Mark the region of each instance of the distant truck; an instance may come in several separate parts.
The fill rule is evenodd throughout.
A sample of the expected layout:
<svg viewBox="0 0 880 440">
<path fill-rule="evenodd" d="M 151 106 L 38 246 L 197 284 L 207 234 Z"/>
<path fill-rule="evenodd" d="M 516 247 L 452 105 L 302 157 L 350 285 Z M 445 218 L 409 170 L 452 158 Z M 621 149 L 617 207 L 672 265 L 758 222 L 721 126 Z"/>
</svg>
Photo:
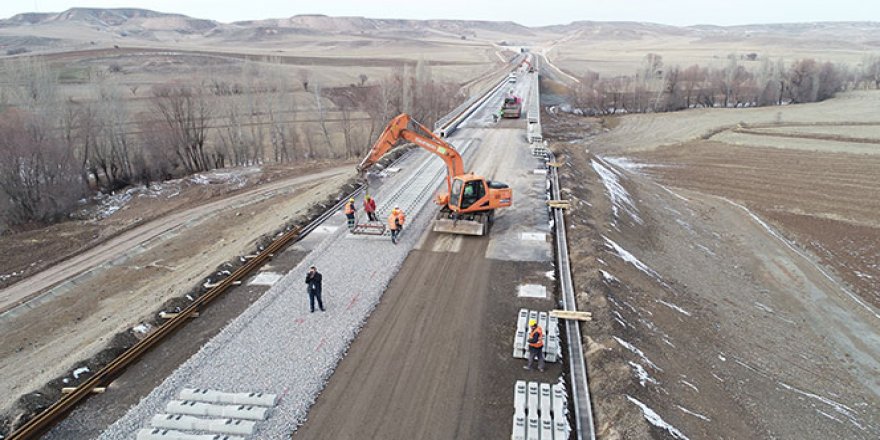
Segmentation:
<svg viewBox="0 0 880 440">
<path fill-rule="evenodd" d="M 517 77 L 515 73 L 510 73 L 507 80 L 510 83 L 514 83 L 517 81 Z"/>
<path fill-rule="evenodd" d="M 520 97 L 516 96 L 509 96 L 504 98 L 502 109 L 502 118 L 511 118 L 515 119 L 520 118 L 522 109 L 522 101 Z"/>
</svg>

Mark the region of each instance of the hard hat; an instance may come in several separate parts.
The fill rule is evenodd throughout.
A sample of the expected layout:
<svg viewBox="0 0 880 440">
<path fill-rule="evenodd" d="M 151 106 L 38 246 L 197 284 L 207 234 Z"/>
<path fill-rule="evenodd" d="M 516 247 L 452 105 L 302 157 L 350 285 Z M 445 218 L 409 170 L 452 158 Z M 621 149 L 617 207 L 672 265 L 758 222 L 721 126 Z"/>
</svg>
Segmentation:
<svg viewBox="0 0 880 440">
<path fill-rule="evenodd" d="M 530 326 L 535 326 L 537 325 L 537 321 L 533 319 L 532 318 L 529 322 L 529 326 L 532 327 Z"/>
<path fill-rule="evenodd" d="M 354 198 L 350 198 L 349 201 L 350 202 L 355 202 L 355 199 Z"/>
</svg>

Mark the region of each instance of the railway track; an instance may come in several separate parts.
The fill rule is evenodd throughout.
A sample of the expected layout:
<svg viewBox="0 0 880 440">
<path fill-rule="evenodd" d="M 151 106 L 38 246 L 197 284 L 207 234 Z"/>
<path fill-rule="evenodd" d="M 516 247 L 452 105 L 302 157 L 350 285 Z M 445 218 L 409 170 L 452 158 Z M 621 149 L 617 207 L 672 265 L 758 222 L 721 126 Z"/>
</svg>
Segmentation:
<svg viewBox="0 0 880 440">
<path fill-rule="evenodd" d="M 355 197 L 367 188 L 362 185 L 344 197 L 337 203 L 306 225 L 288 230 L 256 255 L 247 259 L 246 263 L 194 301 L 190 305 L 98 371 L 69 394 L 63 396 L 56 402 L 9 435 L 5 440 L 23 440 L 36 438 L 61 419 L 96 388 L 105 386 L 146 352 L 159 344 L 164 338 L 180 328 L 197 312 L 231 287 L 242 281 L 266 263 L 278 252 L 307 235 L 341 209 L 342 204 L 350 197 Z M 586 438 L 595 439 L 593 424 L 579 329 L 576 324 L 567 324 L 569 356 L 573 360 L 571 369 L 572 378 L 571 383 L 576 422 L 576 435 L 579 440 Z M 388 206 L 399 205 L 405 209 L 424 206 L 436 186 L 429 184 L 442 178 L 445 168 L 436 161 L 425 160 L 412 179 L 387 199 Z M 467 107 L 458 109 L 438 131 L 451 132 L 499 89 L 498 85 L 493 85 Z M 560 262 L 565 309 L 573 309 L 573 292 L 566 252 L 557 255 Z M 475 140 L 467 139 L 458 146 L 463 155 L 472 150 Z M 557 235 L 557 249 L 567 250 L 563 226 L 561 235 Z M 557 233 L 563 223 L 559 219 L 563 215 L 557 210 Z M 406 190 L 414 187 L 421 187 L 420 192 Z M 554 180 L 553 189 L 558 192 L 558 184 Z"/>
</svg>

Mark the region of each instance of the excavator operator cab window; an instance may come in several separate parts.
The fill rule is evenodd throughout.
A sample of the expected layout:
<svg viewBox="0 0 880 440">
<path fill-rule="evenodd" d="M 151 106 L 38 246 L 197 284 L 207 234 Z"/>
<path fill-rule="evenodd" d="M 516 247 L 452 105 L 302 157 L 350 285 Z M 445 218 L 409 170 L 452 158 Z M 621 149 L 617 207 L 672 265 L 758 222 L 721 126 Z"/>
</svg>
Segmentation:
<svg viewBox="0 0 880 440">
<path fill-rule="evenodd" d="M 463 181 L 459 179 L 454 179 L 452 185 L 451 191 L 449 199 L 449 204 L 454 207 L 458 207 L 463 184 Z"/>
<path fill-rule="evenodd" d="M 463 192 L 460 207 L 462 209 L 466 209 L 485 196 L 485 189 L 482 180 L 473 180 L 464 184 Z"/>
</svg>

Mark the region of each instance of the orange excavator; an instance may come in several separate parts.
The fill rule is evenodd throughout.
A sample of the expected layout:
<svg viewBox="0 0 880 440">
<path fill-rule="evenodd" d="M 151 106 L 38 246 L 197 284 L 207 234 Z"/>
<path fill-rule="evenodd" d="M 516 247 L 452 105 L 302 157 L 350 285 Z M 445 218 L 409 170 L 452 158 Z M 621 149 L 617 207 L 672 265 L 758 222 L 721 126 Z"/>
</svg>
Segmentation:
<svg viewBox="0 0 880 440">
<path fill-rule="evenodd" d="M 496 209 L 512 206 L 512 190 L 505 184 L 488 180 L 472 173 L 465 172 L 462 158 L 455 148 L 423 125 L 414 120 L 407 114 L 401 114 L 391 120 L 369 152 L 357 168 L 361 176 L 402 140 L 408 141 L 438 156 L 445 162 L 447 169 L 447 192 L 437 196 L 434 202 L 443 207 L 433 222 L 433 231 L 466 235 L 485 235 L 488 231 Z"/>
</svg>

